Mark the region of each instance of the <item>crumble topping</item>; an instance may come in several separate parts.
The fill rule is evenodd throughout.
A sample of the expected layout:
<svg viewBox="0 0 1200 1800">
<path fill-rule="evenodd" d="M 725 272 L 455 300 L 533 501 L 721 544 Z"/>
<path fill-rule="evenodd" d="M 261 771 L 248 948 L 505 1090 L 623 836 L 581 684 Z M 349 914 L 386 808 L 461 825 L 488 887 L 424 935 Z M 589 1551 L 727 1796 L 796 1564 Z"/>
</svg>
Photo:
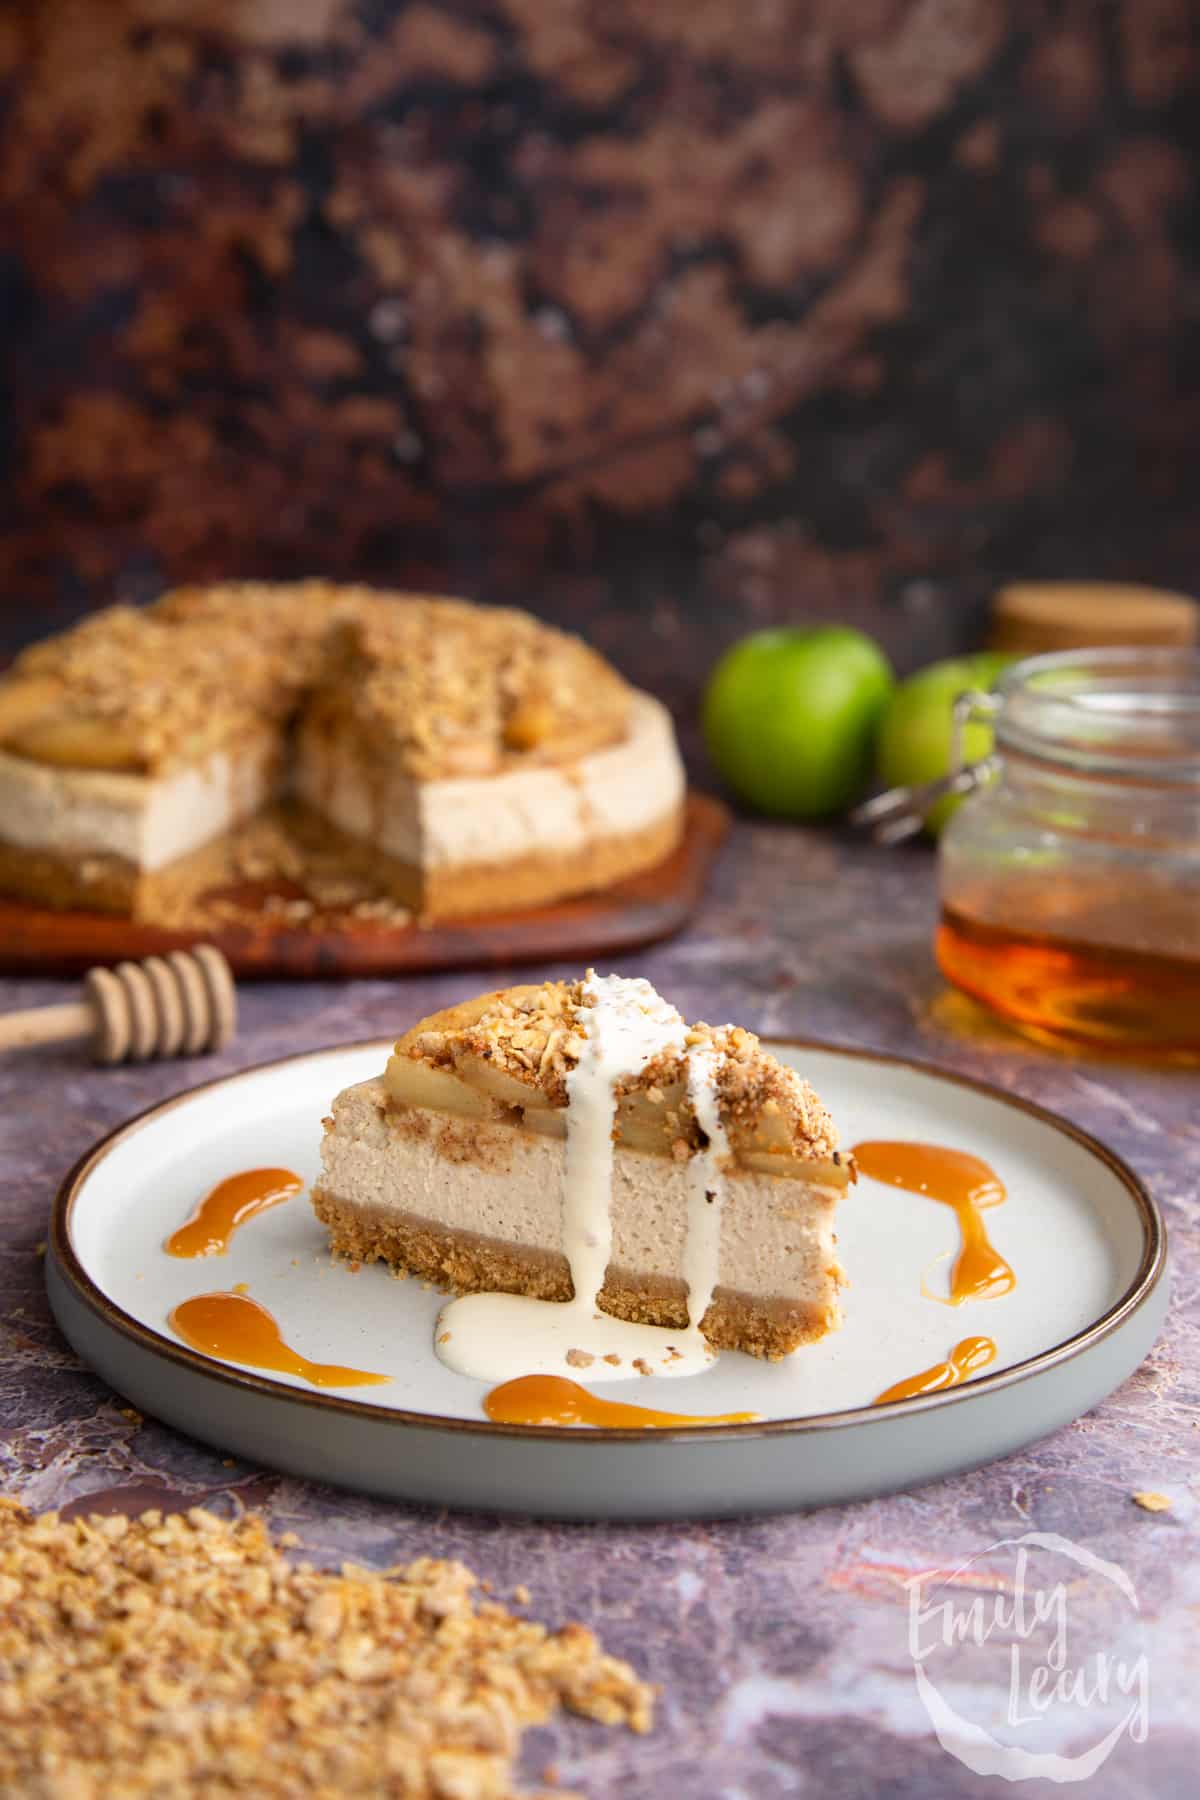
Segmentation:
<svg viewBox="0 0 1200 1800">
<path fill-rule="evenodd" d="M 373 605 L 380 596 L 380 590 L 358 585 L 343 586 L 316 579 L 287 583 L 241 581 L 185 586 L 167 591 L 150 608 L 153 615 L 171 622 L 204 622 L 245 627 L 249 610 L 253 610 L 256 632 L 319 640 L 333 619 Z"/>
<path fill-rule="evenodd" d="M 0 686 L 0 742 L 14 753 L 58 766 L 140 772 L 194 759 L 225 743 L 275 723 L 293 701 L 288 661 L 278 645 L 246 631 L 233 642 L 228 633 L 204 622 L 171 627 L 152 615 L 126 607 L 113 607 L 91 616 L 69 631 L 35 644 L 21 654 Z"/>
<path fill-rule="evenodd" d="M 627 729 L 630 689 L 602 658 L 581 641 L 512 609 L 478 607 L 457 600 L 414 598 L 399 606 L 361 611 L 343 621 L 328 671 L 311 713 L 316 727 L 354 729 L 369 755 L 384 755 L 418 777 L 489 774 L 514 765 L 569 761 L 619 740 Z"/>
<path fill-rule="evenodd" d="M 319 676 L 326 658 L 331 631 L 339 622 L 407 597 L 385 593 L 362 586 L 338 586 L 318 579 L 292 583 L 234 582 L 169 590 L 149 609 L 152 616 L 172 626 L 203 624 L 221 631 L 231 646 L 249 631 L 286 658 L 293 687 L 310 686 Z"/>
<path fill-rule="evenodd" d="M 837 1149 L 839 1134 L 827 1109 L 806 1080 L 765 1051 L 756 1035 L 736 1026 L 713 1027 L 700 1022 L 687 1030 L 683 1049 L 670 1048 L 649 1061 L 639 1073 L 615 1084 L 619 1099 L 638 1095 L 663 1114 L 671 1153 L 683 1160 L 702 1145 L 702 1135 L 685 1089 L 687 1051 L 703 1044 L 712 1052 L 714 1084 L 722 1122 L 739 1146 L 843 1164 L 852 1177 L 852 1160 Z M 474 1058 L 538 1092 L 551 1107 L 567 1106 L 567 1077 L 578 1061 L 586 1026 L 588 972 L 584 980 L 512 987 L 447 1010 L 419 1023 L 396 1044 L 397 1055 L 461 1074 Z"/>
<path fill-rule="evenodd" d="M 0 745 L 20 755 L 62 767 L 146 772 L 190 761 L 261 726 L 280 728 L 303 702 L 315 727 L 356 732 L 371 760 L 386 759 L 417 778 L 497 772 L 520 764 L 565 762 L 620 739 L 627 729 L 630 689 L 602 658 L 582 642 L 517 611 L 308 580 L 297 584 L 234 583 L 176 590 L 146 610 L 115 606 L 25 650 L 0 684 Z"/>
<path fill-rule="evenodd" d="M 275 1800 L 305 1795 L 404 1795 L 410 1800 L 513 1800 L 513 1766 L 524 1726 L 546 1721 L 560 1706 L 607 1724 L 649 1730 L 652 1692 L 626 1664 L 604 1654 L 592 1633 L 576 1623 L 553 1632 L 473 1593 L 476 1579 L 463 1565 L 426 1558 L 380 1572 L 345 1563 L 337 1573 L 288 1560 L 294 1536 L 273 1542 L 261 1517 L 249 1513 L 230 1523 L 204 1510 L 62 1520 L 53 1512 L 36 1519 L 13 1501 L 0 1498 L 0 1789 L 7 1794 L 131 1800 L 244 1792 Z"/>
</svg>

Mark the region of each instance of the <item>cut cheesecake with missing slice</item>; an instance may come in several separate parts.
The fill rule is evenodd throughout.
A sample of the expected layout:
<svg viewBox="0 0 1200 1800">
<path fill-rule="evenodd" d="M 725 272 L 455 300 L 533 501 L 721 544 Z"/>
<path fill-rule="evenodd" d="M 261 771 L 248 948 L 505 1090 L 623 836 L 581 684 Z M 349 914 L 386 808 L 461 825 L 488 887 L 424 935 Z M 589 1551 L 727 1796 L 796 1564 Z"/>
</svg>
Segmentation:
<svg viewBox="0 0 1200 1800">
<path fill-rule="evenodd" d="M 239 826 L 283 802 L 302 835 L 350 879 L 410 910 L 438 918 L 530 908 L 615 884 L 661 863 L 680 847 L 685 825 L 685 779 L 670 717 L 659 701 L 632 688 L 584 642 L 517 611 L 433 597 L 382 593 L 313 581 L 288 585 L 237 584 L 178 590 L 145 611 L 116 606 L 26 650 L 0 678 L 0 893 L 62 909 L 81 907 L 157 921 L 176 895 L 198 895 L 234 880 L 229 858 Z"/>
<path fill-rule="evenodd" d="M 807 1083 L 738 1027 L 689 1026 L 646 982 L 588 975 L 584 980 L 508 988 L 431 1016 L 401 1038 L 382 1076 L 347 1089 L 333 1102 L 313 1204 L 338 1255 L 384 1261 L 475 1300 L 454 1302 L 438 1324 L 439 1353 L 452 1367 L 487 1378 L 591 1368 L 594 1380 L 634 1373 L 687 1373 L 724 1347 L 776 1359 L 840 1323 L 833 1212 L 854 1172 L 827 1111 Z"/>
</svg>

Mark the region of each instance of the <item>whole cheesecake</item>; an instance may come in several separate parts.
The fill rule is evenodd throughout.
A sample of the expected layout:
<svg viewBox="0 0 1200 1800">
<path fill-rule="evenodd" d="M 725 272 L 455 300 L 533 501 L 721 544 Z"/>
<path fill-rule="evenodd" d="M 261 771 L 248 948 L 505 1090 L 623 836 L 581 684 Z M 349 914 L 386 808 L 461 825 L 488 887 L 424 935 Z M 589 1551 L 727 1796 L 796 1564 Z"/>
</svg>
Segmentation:
<svg viewBox="0 0 1200 1800">
<path fill-rule="evenodd" d="M 285 586 L 246 584 L 179 590 L 145 611 L 115 606 L 25 651 L 0 683 L 0 891 L 53 906 L 150 915 L 161 885 L 186 873 L 198 883 L 226 834 L 284 794 L 295 796 L 335 850 L 404 906 L 433 917 L 535 906 L 611 883 L 662 861 L 681 837 L 684 779 L 670 716 L 658 702 L 632 688 L 584 642 L 511 609 L 310 582 Z"/>
</svg>

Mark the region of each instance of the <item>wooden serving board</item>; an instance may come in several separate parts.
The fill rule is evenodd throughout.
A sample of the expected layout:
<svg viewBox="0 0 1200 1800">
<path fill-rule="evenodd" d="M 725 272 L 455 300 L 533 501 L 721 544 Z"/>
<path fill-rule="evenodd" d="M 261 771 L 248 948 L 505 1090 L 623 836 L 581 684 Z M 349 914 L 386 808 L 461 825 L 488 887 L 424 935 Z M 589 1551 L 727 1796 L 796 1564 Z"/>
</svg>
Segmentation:
<svg viewBox="0 0 1200 1800">
<path fill-rule="evenodd" d="M 244 884 L 236 893 L 236 916 L 220 920 L 198 917 L 195 925 L 164 926 L 100 913 L 61 912 L 0 899 L 0 970 L 6 973 L 76 973 L 91 966 L 170 951 L 202 941 L 216 944 L 241 976 L 300 978 L 378 977 L 462 967 L 591 958 L 657 941 L 683 928 L 700 900 L 711 865 L 730 824 L 727 809 L 712 797 L 693 791 L 688 796 L 683 840 L 677 851 L 657 867 L 602 891 L 538 909 L 444 921 L 396 923 L 327 908 L 294 923 L 281 908 L 302 898 L 302 889 L 283 881 Z"/>
</svg>

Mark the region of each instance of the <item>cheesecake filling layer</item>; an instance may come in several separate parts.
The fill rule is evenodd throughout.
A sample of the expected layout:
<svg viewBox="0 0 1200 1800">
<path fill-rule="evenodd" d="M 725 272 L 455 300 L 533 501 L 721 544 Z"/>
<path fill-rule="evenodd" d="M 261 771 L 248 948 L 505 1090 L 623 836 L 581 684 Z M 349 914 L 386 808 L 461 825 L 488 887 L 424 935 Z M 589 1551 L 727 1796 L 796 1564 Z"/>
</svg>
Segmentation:
<svg viewBox="0 0 1200 1800">
<path fill-rule="evenodd" d="M 567 856 L 600 839 L 637 833 L 677 814 L 685 795 L 685 779 L 669 713 L 655 699 L 640 693 L 633 697 L 628 735 L 617 744 L 584 756 L 568 767 L 535 767 L 482 777 L 461 777 L 415 782 L 410 777 L 390 775 L 382 761 L 367 761 L 351 736 L 331 736 L 315 724 L 301 725 L 296 753 L 295 782 L 300 797 L 349 836 L 366 840 L 394 858 L 431 871 L 494 866 L 543 852 Z"/>
<path fill-rule="evenodd" d="M 426 1222 L 446 1231 L 519 1247 L 535 1258 L 565 1260 L 562 1195 L 566 1173 L 566 1142 L 521 1127 L 390 1105 L 383 1082 L 376 1078 L 344 1091 L 334 1104 L 334 1128 L 323 1142 L 321 1191 L 379 1224 L 400 1221 Z M 812 1303 L 826 1310 L 837 1265 L 832 1225 L 841 1190 L 736 1168 L 727 1173 L 719 1228 L 717 1288 L 763 1302 Z M 641 1276 L 682 1296 L 689 1282 L 685 1261 L 693 1187 L 686 1165 L 667 1157 L 617 1147 L 613 1156 L 609 1266 Z"/>
<path fill-rule="evenodd" d="M 222 749 L 193 764 L 157 776 L 58 768 L 0 750 L 0 810 L 6 842 L 22 849 L 73 857 L 100 855 L 119 858 L 141 872 L 153 872 L 190 853 L 258 811 L 275 793 L 279 780 L 280 746 L 277 733 L 263 733 L 259 739 L 241 743 L 235 753 Z"/>
</svg>

